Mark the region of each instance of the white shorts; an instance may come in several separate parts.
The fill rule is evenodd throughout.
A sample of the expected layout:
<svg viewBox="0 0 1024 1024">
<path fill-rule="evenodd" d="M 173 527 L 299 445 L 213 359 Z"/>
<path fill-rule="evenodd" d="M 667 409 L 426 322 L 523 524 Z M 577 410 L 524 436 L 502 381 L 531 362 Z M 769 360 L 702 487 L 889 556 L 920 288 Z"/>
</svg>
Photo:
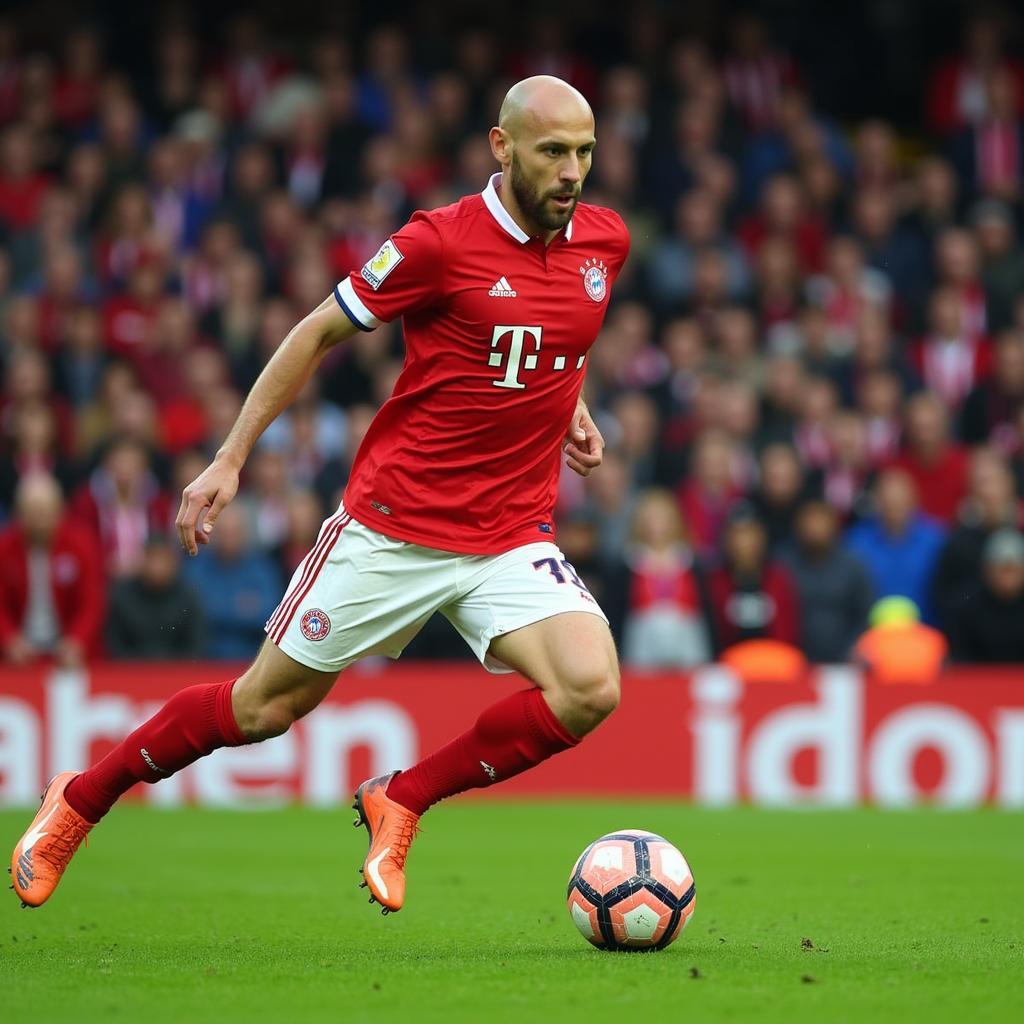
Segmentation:
<svg viewBox="0 0 1024 1024">
<path fill-rule="evenodd" d="M 562 612 L 586 612 L 608 620 L 555 543 L 531 543 L 498 555 L 466 555 L 437 550 L 390 538 L 352 519 L 342 508 L 322 526 L 317 542 L 295 572 L 282 601 L 265 626 L 269 638 L 294 660 L 319 671 L 337 671 L 361 658 L 380 653 L 396 659 L 436 610 L 445 615 L 489 671 L 502 674 L 512 670 L 487 654 L 491 639 Z"/>
</svg>

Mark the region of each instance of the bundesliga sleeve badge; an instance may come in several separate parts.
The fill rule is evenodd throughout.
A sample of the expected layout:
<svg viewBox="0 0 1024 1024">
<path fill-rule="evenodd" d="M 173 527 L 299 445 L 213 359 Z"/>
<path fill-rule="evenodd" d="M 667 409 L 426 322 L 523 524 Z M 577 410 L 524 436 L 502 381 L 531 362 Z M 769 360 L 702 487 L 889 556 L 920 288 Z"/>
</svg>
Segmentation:
<svg viewBox="0 0 1024 1024">
<path fill-rule="evenodd" d="M 374 290 L 378 290 L 385 279 L 405 257 L 390 238 L 383 243 L 378 251 L 362 268 L 361 275 Z"/>
<path fill-rule="evenodd" d="M 582 276 L 584 288 L 588 296 L 594 301 L 600 303 L 605 297 L 607 293 L 607 285 L 606 280 L 608 272 L 603 260 L 590 258 L 579 268 Z"/>
</svg>

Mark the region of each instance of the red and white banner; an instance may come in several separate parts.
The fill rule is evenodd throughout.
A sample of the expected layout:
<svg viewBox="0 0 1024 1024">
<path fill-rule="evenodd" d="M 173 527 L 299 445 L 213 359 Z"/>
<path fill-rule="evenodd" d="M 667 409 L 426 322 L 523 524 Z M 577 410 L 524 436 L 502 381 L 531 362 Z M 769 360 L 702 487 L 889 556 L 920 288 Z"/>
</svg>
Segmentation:
<svg viewBox="0 0 1024 1024">
<path fill-rule="evenodd" d="M 850 806 L 856 804 L 1024 807 L 1024 673 L 1016 670 L 952 670 L 930 687 L 869 686 L 854 668 L 823 668 L 798 685 L 742 684 L 715 665 L 688 675 L 626 673 L 619 711 L 578 747 L 488 792 L 497 795 L 678 797 L 709 804 Z M 409 765 L 468 726 L 484 707 L 523 682 L 513 677 L 491 677 L 475 666 L 404 663 L 379 669 L 357 667 L 346 672 L 325 703 L 285 735 L 255 746 L 221 751 L 158 785 L 137 787 L 138 794 L 154 804 L 271 805 L 298 800 L 319 805 L 347 803 L 354 787 L 364 777 Z M 232 665 L 182 664 L 99 664 L 86 672 L 0 669 L 0 806 L 33 804 L 51 773 L 87 766 L 182 686 L 232 677 Z"/>
</svg>

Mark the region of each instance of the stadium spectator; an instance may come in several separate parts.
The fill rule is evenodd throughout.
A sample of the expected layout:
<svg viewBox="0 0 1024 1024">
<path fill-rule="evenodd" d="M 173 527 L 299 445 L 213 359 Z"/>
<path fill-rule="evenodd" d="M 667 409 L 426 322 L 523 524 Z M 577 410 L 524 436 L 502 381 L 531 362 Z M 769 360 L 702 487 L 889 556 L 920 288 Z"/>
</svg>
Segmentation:
<svg viewBox="0 0 1024 1024">
<path fill-rule="evenodd" d="M 1020 92 L 1021 81 L 1009 68 L 993 68 L 984 78 L 985 110 L 973 124 L 962 131 L 952 142 L 951 154 L 967 193 L 1015 201 L 1020 197 L 1020 183 L 1024 168 L 1024 121 L 1021 117 Z"/>
<path fill-rule="evenodd" d="M 631 478 L 627 462 L 615 449 L 608 449 L 601 470 L 610 469 L 609 473 L 593 474 L 586 480 L 586 506 L 597 526 L 601 556 L 607 566 L 614 567 L 621 565 L 631 528 L 636 499 L 636 491 Z"/>
<path fill-rule="evenodd" d="M 971 14 L 962 35 L 964 43 L 962 52 L 941 62 L 934 71 L 928 86 L 927 105 L 929 125 L 937 135 L 946 135 L 965 126 L 977 123 L 988 113 L 988 95 L 984 85 L 994 71 L 1007 69 L 1014 78 L 1020 107 L 1024 110 L 1024 62 L 1006 57 L 1005 46 L 1008 26 L 1005 14 L 994 10 L 981 9 Z"/>
<path fill-rule="evenodd" d="M 105 607 L 104 575 L 93 536 L 66 514 L 59 485 L 54 478 L 43 473 L 31 473 L 20 480 L 15 497 L 15 522 L 0 534 L 0 646 L 7 661 L 20 666 L 47 655 L 62 665 L 73 666 L 100 653 Z"/>
<path fill-rule="evenodd" d="M 0 519 L 10 513 L 19 480 L 34 474 L 46 474 L 55 477 L 64 492 L 72 484 L 74 477 L 73 466 L 65 459 L 58 446 L 56 418 L 52 408 L 43 401 L 37 400 L 24 403 L 13 413 L 12 434 L 8 454 L 0 455 Z"/>
<path fill-rule="evenodd" d="M 864 308 L 887 311 L 891 298 L 891 285 L 887 276 L 876 269 L 864 266 L 863 251 L 857 240 L 847 236 L 840 236 L 831 241 L 827 249 L 827 261 L 825 271 L 808 279 L 806 288 L 809 300 L 824 312 L 829 349 L 834 354 L 845 354 L 852 349 L 857 326 Z"/>
<path fill-rule="evenodd" d="M 897 346 L 893 330 L 886 317 L 878 311 L 868 310 L 861 315 L 856 331 L 853 351 L 850 355 L 850 361 L 838 376 L 840 389 L 843 399 L 847 404 L 853 404 L 863 381 L 868 375 L 878 371 L 890 372 L 896 376 L 903 394 L 910 394 L 920 387 L 919 379 Z"/>
<path fill-rule="evenodd" d="M 810 662 L 818 663 L 840 663 L 846 661 L 857 639 L 866 627 L 868 613 L 873 601 L 872 585 L 866 569 L 857 557 L 840 544 L 840 519 L 835 509 L 824 501 L 806 501 L 800 508 L 795 519 L 795 542 L 781 555 L 794 581 L 800 612 L 799 621 L 800 647 Z"/>
<path fill-rule="evenodd" d="M 284 535 L 274 551 L 278 561 L 282 577 L 288 580 L 308 552 L 313 548 L 325 515 L 324 505 L 313 490 L 292 489 L 287 496 L 286 519 Z"/>
<path fill-rule="evenodd" d="M 917 237 L 923 249 L 930 251 L 939 235 L 959 221 L 957 208 L 959 184 L 956 174 L 951 164 L 940 156 L 931 155 L 924 158 L 917 167 L 912 186 L 911 209 L 905 220 L 906 225 Z"/>
<path fill-rule="evenodd" d="M 284 452 L 264 443 L 254 451 L 247 467 L 247 491 L 239 497 L 238 506 L 244 510 L 248 520 L 247 532 L 257 547 L 268 551 L 276 548 L 284 542 L 288 527 L 288 505 L 290 492 L 287 461 Z"/>
<path fill-rule="evenodd" d="M 7 233 L 27 230 L 35 223 L 44 197 L 50 186 L 50 178 L 39 171 L 35 144 L 29 129 L 24 125 L 15 124 L 8 127 L 0 140 L 0 225 Z"/>
<path fill-rule="evenodd" d="M 677 491 L 684 523 L 688 525 L 691 543 L 700 556 L 715 554 L 729 509 L 743 493 L 737 481 L 737 453 L 732 442 L 723 431 L 709 430 L 694 440 L 689 474 Z"/>
<path fill-rule="evenodd" d="M 981 280 L 984 290 L 990 330 L 997 333 L 1011 326 L 1013 319 L 1013 303 L 1024 290 L 1024 253 L 1019 245 L 1012 206 L 1001 200 L 989 199 L 977 203 L 971 212 L 971 222 L 981 260 Z"/>
<path fill-rule="evenodd" d="M 780 101 L 785 88 L 799 80 L 797 68 L 791 58 L 771 46 L 767 27 L 757 15 L 746 10 L 733 18 L 731 48 L 724 67 L 724 75 L 731 101 L 742 114 L 749 129 L 755 133 L 774 127 L 778 117 Z"/>
<path fill-rule="evenodd" d="M 873 488 L 874 513 L 849 529 L 845 539 L 845 547 L 862 561 L 871 576 L 875 597 L 902 596 L 909 598 L 921 611 L 924 622 L 934 622 L 930 593 L 937 563 L 946 535 L 944 527 L 920 512 L 914 480 L 902 469 L 887 469 L 880 474 Z"/>
<path fill-rule="evenodd" d="M 723 231 L 721 211 L 713 195 L 705 189 L 694 188 L 679 198 L 675 219 L 676 231 L 653 248 L 649 258 L 649 285 L 653 299 L 661 310 L 669 314 L 683 309 L 694 293 L 697 255 L 711 246 L 721 251 L 726 267 L 726 291 L 731 300 L 744 298 L 749 286 L 749 270 L 746 257 L 740 246 Z"/>
<path fill-rule="evenodd" d="M 1020 329 L 1007 331 L 999 337 L 995 347 L 992 373 L 977 384 L 967 397 L 962 410 L 960 432 L 962 439 L 969 444 L 981 444 L 990 443 L 1004 450 L 1012 446 L 1016 415 L 1024 405 L 1024 333 Z"/>
<path fill-rule="evenodd" d="M 98 466 L 73 497 L 72 506 L 76 515 L 90 527 L 104 554 L 107 572 L 114 578 L 136 573 L 140 567 L 146 542 L 151 535 L 168 531 L 173 520 L 172 505 L 152 469 L 150 454 L 142 443 L 135 439 L 124 437 L 116 440 L 110 445 Z"/>
<path fill-rule="evenodd" d="M 903 451 L 891 464 L 908 474 L 914 484 L 921 510 L 941 522 L 949 523 L 954 519 L 967 490 L 968 452 L 950 438 L 950 412 L 937 396 L 926 392 L 912 396 L 907 402 L 905 417 L 905 446 Z"/>
<path fill-rule="evenodd" d="M 873 467 L 870 460 L 865 421 L 858 413 L 845 411 L 834 415 L 828 425 L 829 457 L 822 471 L 821 488 L 825 499 L 847 520 L 863 512 L 866 501 L 866 490 Z"/>
<path fill-rule="evenodd" d="M 619 454 L 626 461 L 631 480 L 636 487 L 644 487 L 654 482 L 656 463 L 656 450 L 658 423 L 656 402 L 647 394 L 640 391 L 627 391 L 617 396 L 611 404 L 610 411 L 618 428 L 618 436 L 612 440 Z"/>
<path fill-rule="evenodd" d="M 775 442 L 764 448 L 759 459 L 759 483 L 751 498 L 758 518 L 765 526 L 770 550 L 775 553 L 791 539 L 797 510 L 813 489 L 813 485 L 807 478 L 803 467 L 793 447 L 785 442 Z"/>
<path fill-rule="evenodd" d="M 903 398 L 902 383 L 897 374 L 889 370 L 877 369 L 861 375 L 856 392 L 856 404 L 864 419 L 868 462 L 872 467 L 889 462 L 897 456 L 901 445 L 902 429 L 901 415 Z"/>
<path fill-rule="evenodd" d="M 793 435 L 795 447 L 804 465 L 813 470 L 819 470 L 827 465 L 832 455 L 830 432 L 831 425 L 838 410 L 839 402 L 837 391 L 832 381 L 821 377 L 805 379 L 798 401 L 798 421 L 794 427 Z"/>
<path fill-rule="evenodd" d="M 928 250 L 922 239 L 908 226 L 900 224 L 892 190 L 876 186 L 860 188 L 853 197 L 851 220 L 854 232 L 862 244 L 867 265 L 886 275 L 899 302 L 898 315 L 905 321 L 916 326 L 920 321 L 927 290 Z"/>
<path fill-rule="evenodd" d="M 70 312 L 61 340 L 61 345 L 54 357 L 55 382 L 57 390 L 77 414 L 97 397 L 109 359 L 104 350 L 101 319 L 95 308 L 87 305 L 80 305 Z"/>
<path fill-rule="evenodd" d="M 207 630 L 203 654 L 211 659 L 242 660 L 249 657 L 263 639 L 263 627 L 281 597 L 282 581 L 274 560 L 253 545 L 244 509 L 234 504 L 225 508 L 218 522 L 216 534 L 210 548 L 199 557 L 188 560 L 183 568 L 182 577 L 198 595 Z"/>
<path fill-rule="evenodd" d="M 960 662 L 1011 664 L 1024 662 L 1024 630 L 1020 627 L 1024 619 L 1024 535 L 1013 529 L 1003 529 L 994 532 L 984 544 L 981 576 L 961 597 L 950 611 L 948 631 L 953 659 Z"/>
<path fill-rule="evenodd" d="M 961 303 L 961 330 L 978 345 L 986 341 L 989 328 L 989 318 L 985 293 L 980 274 L 980 254 L 974 237 L 967 228 L 952 227 L 943 232 L 936 241 L 934 254 L 938 285 L 954 289 Z"/>
<path fill-rule="evenodd" d="M 930 331 L 910 350 L 914 367 L 924 386 L 937 395 L 951 408 L 957 409 L 968 393 L 990 371 L 991 353 L 988 342 L 966 328 L 964 306 L 958 293 L 953 287 L 942 287 L 933 292 L 929 305 Z"/>
<path fill-rule="evenodd" d="M 792 254 L 796 264 L 804 274 L 823 270 L 825 253 L 825 237 L 824 228 L 808 209 L 798 180 L 787 174 L 779 174 L 767 181 L 763 187 L 757 212 L 745 219 L 738 227 L 738 235 L 751 260 L 758 261 L 763 246 L 771 240 L 788 243 L 785 251 Z"/>
<path fill-rule="evenodd" d="M 970 488 L 955 526 L 942 550 L 936 569 L 933 585 L 934 602 L 941 623 L 946 626 L 951 620 L 952 609 L 957 605 L 966 590 L 980 575 L 984 545 L 997 530 L 1020 528 L 1024 523 L 1013 476 L 1007 464 L 996 452 L 989 449 L 980 449 L 971 457 Z"/>
<path fill-rule="evenodd" d="M 687 543 L 682 519 L 671 492 L 651 488 L 640 495 L 634 511 L 631 539 L 626 555 L 628 574 L 623 586 L 627 599 L 622 635 L 622 656 L 626 664 L 645 667 L 690 667 L 709 661 L 713 652 L 711 633 L 711 601 L 705 574 Z"/>
<path fill-rule="evenodd" d="M 169 536 L 156 534 L 147 539 L 138 575 L 119 579 L 112 585 L 106 635 L 106 649 L 111 658 L 137 660 L 171 660 L 197 658 L 203 654 L 206 620 L 197 595 L 181 578 L 178 553 L 171 545 Z"/>
<path fill-rule="evenodd" d="M 772 639 L 795 646 L 799 644 L 799 604 L 793 581 L 786 565 L 768 555 L 766 532 L 749 502 L 742 501 L 731 507 L 722 538 L 723 561 L 710 574 L 710 586 L 717 653 L 739 642 L 755 639 Z"/>
<path fill-rule="evenodd" d="M 286 414 L 279 419 L 264 433 L 262 444 L 280 452 L 286 460 L 288 480 L 295 486 L 312 486 L 322 472 L 337 472 L 337 463 L 343 458 L 346 446 L 348 426 L 345 414 L 334 405 L 321 397 L 319 382 L 314 376 L 305 385 Z"/>
</svg>

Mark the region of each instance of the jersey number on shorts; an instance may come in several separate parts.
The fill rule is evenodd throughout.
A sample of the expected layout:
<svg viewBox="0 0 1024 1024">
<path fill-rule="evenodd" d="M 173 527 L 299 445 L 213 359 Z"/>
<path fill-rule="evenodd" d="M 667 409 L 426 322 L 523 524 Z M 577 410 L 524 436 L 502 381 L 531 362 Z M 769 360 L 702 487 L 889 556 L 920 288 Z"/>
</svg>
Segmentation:
<svg viewBox="0 0 1024 1024">
<path fill-rule="evenodd" d="M 568 561 L 564 560 L 560 562 L 554 558 L 544 558 L 532 563 L 535 569 L 547 568 L 554 579 L 561 585 L 569 581 L 585 593 L 590 593 Z"/>
</svg>

